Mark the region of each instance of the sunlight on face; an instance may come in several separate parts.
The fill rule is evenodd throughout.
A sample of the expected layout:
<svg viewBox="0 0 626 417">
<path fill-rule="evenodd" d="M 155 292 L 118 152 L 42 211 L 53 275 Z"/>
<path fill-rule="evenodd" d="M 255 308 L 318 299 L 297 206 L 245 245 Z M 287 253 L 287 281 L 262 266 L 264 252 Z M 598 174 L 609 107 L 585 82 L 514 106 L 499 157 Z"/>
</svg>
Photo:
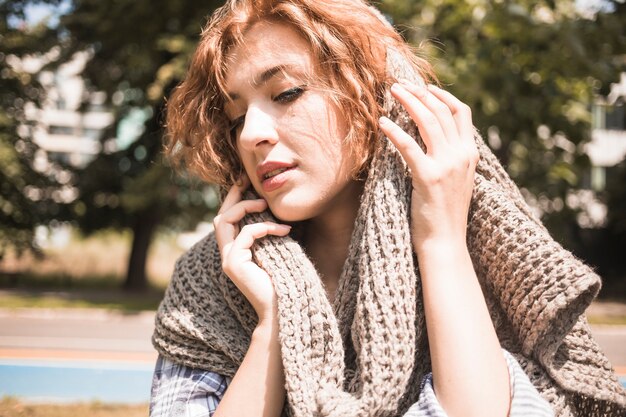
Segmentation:
<svg viewBox="0 0 626 417">
<path fill-rule="evenodd" d="M 319 87 L 317 63 L 306 40 L 289 25 L 260 21 L 249 29 L 242 44 L 230 51 L 226 83 L 232 101 L 227 104 L 225 110 L 231 122 L 231 133 L 246 172 L 259 195 L 267 200 L 273 214 L 284 221 L 298 221 L 323 215 L 358 197 L 350 173 L 355 163 L 342 143 L 348 131 L 344 117 L 328 92 Z"/>
</svg>

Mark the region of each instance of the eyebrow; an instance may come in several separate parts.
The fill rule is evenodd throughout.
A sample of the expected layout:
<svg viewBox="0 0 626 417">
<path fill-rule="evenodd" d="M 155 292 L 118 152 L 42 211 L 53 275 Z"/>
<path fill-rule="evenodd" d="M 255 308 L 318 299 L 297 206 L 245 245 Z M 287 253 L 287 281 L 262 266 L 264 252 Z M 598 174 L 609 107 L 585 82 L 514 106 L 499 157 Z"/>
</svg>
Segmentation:
<svg viewBox="0 0 626 417">
<path fill-rule="evenodd" d="M 286 64 L 281 64 L 269 68 L 263 71 L 253 79 L 252 84 L 255 88 L 265 83 L 277 74 L 291 68 L 293 66 Z M 227 93 L 233 101 L 238 99 L 241 97 L 236 93 L 232 93 L 229 92 Z"/>
</svg>

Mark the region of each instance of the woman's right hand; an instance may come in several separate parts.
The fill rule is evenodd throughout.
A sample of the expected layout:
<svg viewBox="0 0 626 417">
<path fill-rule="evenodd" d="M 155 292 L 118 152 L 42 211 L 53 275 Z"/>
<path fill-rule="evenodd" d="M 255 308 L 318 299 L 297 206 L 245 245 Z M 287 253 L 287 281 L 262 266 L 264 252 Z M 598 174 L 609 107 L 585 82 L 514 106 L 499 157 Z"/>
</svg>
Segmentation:
<svg viewBox="0 0 626 417">
<path fill-rule="evenodd" d="M 253 261 L 251 248 L 255 240 L 268 235 L 283 236 L 288 235 L 291 226 L 268 222 L 245 225 L 240 231 L 239 223 L 247 213 L 262 212 L 267 208 L 267 203 L 264 199 L 250 200 L 242 200 L 242 194 L 248 187 L 250 183 L 247 175 L 241 183 L 233 185 L 226 196 L 220 209 L 213 221 L 217 243 L 221 254 L 223 270 L 252 305 L 259 318 L 259 323 L 274 319 L 276 315 L 276 295 L 270 276 Z"/>
</svg>

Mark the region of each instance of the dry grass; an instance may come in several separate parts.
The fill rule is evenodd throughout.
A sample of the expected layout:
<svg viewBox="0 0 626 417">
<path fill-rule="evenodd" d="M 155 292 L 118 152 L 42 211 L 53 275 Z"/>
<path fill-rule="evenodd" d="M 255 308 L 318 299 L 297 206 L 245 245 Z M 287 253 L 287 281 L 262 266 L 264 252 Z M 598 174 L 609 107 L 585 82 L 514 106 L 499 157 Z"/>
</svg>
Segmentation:
<svg viewBox="0 0 626 417">
<path fill-rule="evenodd" d="M 160 235 L 152 244 L 148 258 L 147 269 L 151 290 L 143 293 L 128 293 L 120 290 L 126 268 L 131 238 L 130 234 L 104 230 L 85 239 L 74 232 L 66 246 L 46 249 L 44 259 L 36 259 L 31 254 L 19 258 L 9 255 L 0 262 L 0 306 L 7 308 L 102 308 L 131 311 L 156 309 L 168 282 L 176 260 L 185 250 L 176 244 L 174 235 Z M 603 299 L 595 301 L 587 313 L 591 324 L 615 324 L 626 325 L 626 300 L 615 298 L 614 294 L 625 293 L 626 280 L 614 280 L 612 285 L 604 285 Z"/>
<path fill-rule="evenodd" d="M 93 308 L 115 310 L 125 312 L 134 312 L 150 310 L 156 310 L 163 296 L 163 291 L 156 289 L 140 292 L 127 292 L 120 289 L 94 289 L 86 290 L 80 289 L 57 291 L 53 291 L 34 289 L 13 289 L 11 290 L 0 290 L 0 306 L 5 309 L 38 308 L 54 309 L 59 308 Z"/>
<path fill-rule="evenodd" d="M 596 300 L 591 305 L 586 312 L 588 319 L 591 324 L 618 325 L 626 325 L 626 303 L 622 302 L 600 300 Z"/>
<path fill-rule="evenodd" d="M 126 272 L 131 240 L 130 234 L 110 231 L 106 231 L 84 238 L 73 232 L 69 241 L 66 245 L 44 249 L 44 257 L 39 259 L 31 254 L 26 254 L 18 258 L 10 253 L 0 262 L 0 270 L 4 276 L 2 286 L 66 288 L 71 287 L 115 287 L 120 285 Z M 183 253 L 183 249 L 177 246 L 173 237 L 161 235 L 151 245 L 147 263 L 147 273 L 152 286 L 163 288 L 168 282 L 176 259 Z"/>
<path fill-rule="evenodd" d="M 144 417 L 148 415 L 148 404 L 134 405 L 122 405 L 104 404 L 96 402 L 92 403 L 62 404 L 27 404 L 12 398 L 3 398 L 0 402 L 0 417 L 103 417 Z"/>
<path fill-rule="evenodd" d="M 116 234 L 109 232 L 98 234 L 88 238 L 83 238 L 73 235 L 67 245 L 45 249 L 43 258 L 39 259 L 28 253 L 19 258 L 9 255 L 3 262 L 3 271 L 16 274 L 48 276 L 66 276 L 73 279 L 79 279 L 83 277 L 107 276 L 121 279 L 124 273 L 125 260 L 128 256 L 129 238 L 128 234 Z"/>
<path fill-rule="evenodd" d="M 73 232 L 67 244 L 48 247 L 44 252 L 44 256 L 40 259 L 29 253 L 19 258 L 11 253 L 0 262 L 0 305 L 4 308 L 100 308 L 132 311 L 156 309 L 171 275 L 176 259 L 183 253 L 183 249 L 176 245 L 174 236 L 160 235 L 151 246 L 147 263 L 147 271 L 149 282 L 149 290 L 142 292 L 126 292 L 121 289 L 125 275 L 130 246 L 130 234 L 107 231 L 85 238 Z"/>
<path fill-rule="evenodd" d="M 589 323 L 593 325 L 611 325 L 622 326 L 626 325 L 626 316 L 614 317 L 616 316 L 589 316 L 588 319 Z"/>
</svg>

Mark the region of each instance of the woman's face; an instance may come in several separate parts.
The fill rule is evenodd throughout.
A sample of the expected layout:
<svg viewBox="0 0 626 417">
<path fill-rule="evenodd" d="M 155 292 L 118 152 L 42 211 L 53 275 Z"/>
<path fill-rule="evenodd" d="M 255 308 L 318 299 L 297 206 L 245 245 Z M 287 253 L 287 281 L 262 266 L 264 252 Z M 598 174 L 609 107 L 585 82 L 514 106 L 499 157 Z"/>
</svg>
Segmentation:
<svg viewBox="0 0 626 417">
<path fill-rule="evenodd" d="M 307 41 L 289 25 L 271 22 L 258 22 L 249 29 L 242 44 L 230 50 L 226 81 L 227 90 L 233 101 L 227 104 L 225 110 L 231 122 L 232 136 L 245 170 L 258 194 L 265 199 L 274 215 L 284 221 L 297 221 L 314 218 L 346 204 L 352 204 L 358 197 L 358 187 L 350 176 L 354 163 L 343 143 L 348 130 L 345 119 L 337 105 L 332 102 L 329 92 L 322 89 L 315 81 L 319 75 L 319 67 Z"/>
</svg>

